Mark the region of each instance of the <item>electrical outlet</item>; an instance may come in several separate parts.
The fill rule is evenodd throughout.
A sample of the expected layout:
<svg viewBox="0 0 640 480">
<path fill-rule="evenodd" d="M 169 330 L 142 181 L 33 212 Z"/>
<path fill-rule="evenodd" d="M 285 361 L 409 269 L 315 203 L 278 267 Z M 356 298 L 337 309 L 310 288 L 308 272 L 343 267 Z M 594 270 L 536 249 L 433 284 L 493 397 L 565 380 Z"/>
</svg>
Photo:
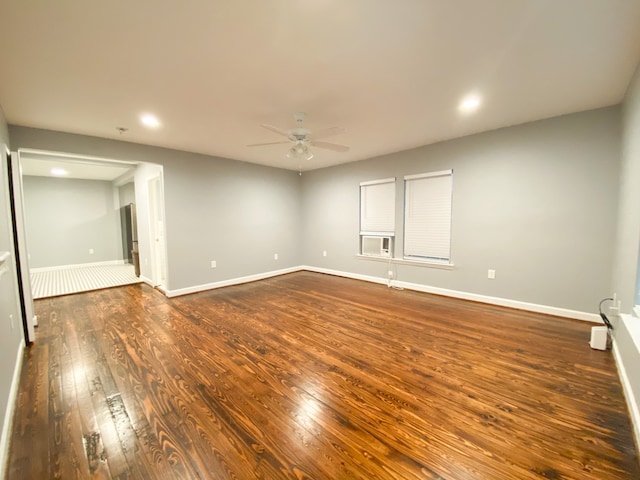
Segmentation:
<svg viewBox="0 0 640 480">
<path fill-rule="evenodd" d="M 391 278 L 389 279 L 393 278 L 393 272 L 394 271 L 390 270 L 388 272 L 388 278 Z"/>
<path fill-rule="evenodd" d="M 94 254 L 94 249 L 92 248 L 90 249 L 89 250 L 89 254 Z"/>
<path fill-rule="evenodd" d="M 325 249 L 323 252 L 323 257 L 327 257 L 327 252 Z"/>
<path fill-rule="evenodd" d="M 488 272 L 488 279 L 495 279 L 495 273 L 496 273 L 494 269 L 489 269 Z"/>
<path fill-rule="evenodd" d="M 13 315 L 11 313 L 9 316 L 11 327 L 12 331 L 15 328 L 14 319 Z"/>
<path fill-rule="evenodd" d="M 210 263 L 210 265 L 212 269 L 217 267 L 217 262 L 214 260 L 213 259 Z"/>
<path fill-rule="evenodd" d="M 274 260 L 278 260 L 278 255 L 276 252 L 274 255 Z"/>
</svg>

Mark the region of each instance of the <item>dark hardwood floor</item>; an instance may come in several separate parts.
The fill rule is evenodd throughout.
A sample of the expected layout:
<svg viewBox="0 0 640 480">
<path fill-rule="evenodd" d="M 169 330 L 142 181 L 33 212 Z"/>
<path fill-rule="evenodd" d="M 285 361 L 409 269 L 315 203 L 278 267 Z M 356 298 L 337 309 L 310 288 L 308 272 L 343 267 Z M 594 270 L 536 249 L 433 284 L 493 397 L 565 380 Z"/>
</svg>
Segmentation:
<svg viewBox="0 0 640 480">
<path fill-rule="evenodd" d="M 25 354 L 8 467 L 9 479 L 83 478 L 216 479 L 437 479 L 441 480 L 572 479 L 639 479 L 640 469 L 627 410 L 611 352 L 592 351 L 588 345 L 591 324 L 385 287 L 337 277 L 301 272 L 253 283 L 170 299 L 142 284 L 36 301 L 39 324 L 36 344 Z"/>
</svg>

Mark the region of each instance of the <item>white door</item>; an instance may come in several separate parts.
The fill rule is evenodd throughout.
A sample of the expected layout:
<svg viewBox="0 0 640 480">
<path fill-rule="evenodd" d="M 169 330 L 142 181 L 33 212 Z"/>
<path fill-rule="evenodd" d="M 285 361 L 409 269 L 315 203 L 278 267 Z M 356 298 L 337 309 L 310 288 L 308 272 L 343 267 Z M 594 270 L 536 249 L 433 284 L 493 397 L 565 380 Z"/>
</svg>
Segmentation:
<svg viewBox="0 0 640 480">
<path fill-rule="evenodd" d="M 166 289 L 166 256 L 164 216 L 163 203 L 162 181 L 159 175 L 148 180 L 150 224 L 152 274 L 153 276 L 152 280 L 155 286 Z"/>
<path fill-rule="evenodd" d="M 13 219 L 15 230 L 15 239 L 17 252 L 16 257 L 16 262 L 18 265 L 18 272 L 20 279 L 20 292 L 22 303 L 23 315 L 25 316 L 27 341 L 32 343 L 35 339 L 35 334 L 34 327 L 37 323 L 37 319 L 35 315 L 30 276 L 29 256 L 27 247 L 24 212 L 23 187 L 19 153 L 15 152 L 11 152 L 9 163 L 9 181 L 11 185 L 11 189 L 13 213 Z"/>
</svg>

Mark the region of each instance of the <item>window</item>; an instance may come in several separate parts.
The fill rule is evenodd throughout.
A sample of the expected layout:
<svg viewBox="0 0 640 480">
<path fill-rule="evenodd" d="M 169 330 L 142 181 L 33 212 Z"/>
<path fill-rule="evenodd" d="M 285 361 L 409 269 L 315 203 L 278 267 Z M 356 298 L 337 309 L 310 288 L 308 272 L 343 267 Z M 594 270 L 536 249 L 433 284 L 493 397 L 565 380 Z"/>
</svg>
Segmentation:
<svg viewBox="0 0 640 480">
<path fill-rule="evenodd" d="M 391 239 L 395 234 L 395 178 L 384 179 L 360 183 L 360 253 L 367 253 L 376 256 L 392 256 Z M 377 254 L 370 253 L 370 247 L 373 243 L 371 237 L 387 237 L 386 242 L 380 243 L 381 247 L 376 250 L 382 252 Z"/>
<path fill-rule="evenodd" d="M 405 205 L 404 258 L 411 260 L 420 260 L 438 263 L 450 263 L 451 253 L 450 241 L 451 237 L 452 187 L 453 170 L 447 170 L 424 174 L 405 176 Z"/>
</svg>

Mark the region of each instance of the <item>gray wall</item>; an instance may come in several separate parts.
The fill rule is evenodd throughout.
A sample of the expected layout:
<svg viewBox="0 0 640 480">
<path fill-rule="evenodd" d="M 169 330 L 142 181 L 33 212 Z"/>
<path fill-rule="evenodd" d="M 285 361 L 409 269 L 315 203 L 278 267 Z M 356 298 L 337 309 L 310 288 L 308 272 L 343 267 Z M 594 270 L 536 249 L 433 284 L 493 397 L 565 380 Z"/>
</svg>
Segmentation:
<svg viewBox="0 0 640 480">
<path fill-rule="evenodd" d="M 164 183 L 167 242 L 168 288 L 172 290 L 206 284 L 300 265 L 302 261 L 300 250 L 301 213 L 299 175 L 294 172 L 220 158 L 106 139 L 21 127 L 9 126 L 13 148 L 31 148 L 158 164 L 164 166 Z M 210 269 L 210 260 L 217 260 L 218 269 Z M 274 260 L 273 253 L 279 253 L 279 260 Z"/>
<path fill-rule="evenodd" d="M 0 251 L 7 251 L 11 252 L 9 271 L 0 276 L 0 421 L 4 430 L 5 414 L 8 404 L 10 389 L 16 362 L 16 355 L 19 347 L 23 340 L 21 317 L 18 300 L 16 270 L 13 252 L 13 240 L 10 219 L 9 201 L 6 164 L 4 150 L 0 154 L 2 160 L 0 170 Z M 0 106 L 0 145 L 4 144 L 9 145 L 9 140 L 7 126 L 2 108 Z M 0 470 L 1 475 L 5 465 L 1 465 Z M 9 316 L 13 316 L 13 327 Z"/>
<path fill-rule="evenodd" d="M 612 107 L 507 128 L 372 159 L 310 172 L 303 175 L 303 258 L 306 265 L 386 278 L 387 263 L 358 259 L 359 182 L 396 176 L 396 257 L 402 254 L 403 176 L 453 168 L 454 182 L 452 225 L 452 270 L 403 265 L 397 265 L 397 280 L 435 287 L 587 312 L 596 312 L 599 299 L 610 295 L 610 276 L 615 236 L 620 147 L 620 108 Z M 496 269 L 496 280 L 487 280 L 487 269 Z"/>
<path fill-rule="evenodd" d="M 401 255 L 402 233 L 402 179 L 403 175 L 454 168 L 454 195 L 452 245 L 454 270 L 397 265 L 398 280 L 448 289 L 594 313 L 599 299 L 609 295 L 616 221 L 621 129 L 619 107 L 611 107 L 489 132 L 369 160 L 305 173 L 301 178 L 293 172 L 212 157 L 97 138 L 19 127 L 9 127 L 14 147 L 43 149 L 162 164 L 164 168 L 169 286 L 170 291 L 304 264 L 385 278 L 388 267 L 383 263 L 358 259 L 358 186 L 361 181 L 396 176 L 397 180 L 397 230 L 396 255 Z M 488 268 L 496 269 L 496 280 L 486 279 Z M 210 260 L 217 260 L 218 268 L 210 269 Z"/>
<path fill-rule="evenodd" d="M 617 292 L 622 302 L 622 312 L 630 313 L 635 303 L 640 303 L 636 298 L 638 294 L 638 277 L 640 273 L 638 266 L 638 251 L 640 244 L 640 102 L 640 65 L 629 86 L 623 105 L 622 126 L 622 165 L 620 183 L 620 195 L 615 267 L 613 271 L 613 290 Z M 640 402 L 640 352 L 638 348 L 640 339 L 636 338 L 634 342 L 624 323 L 619 321 L 614 332 L 618 352 L 627 374 L 630 387 L 637 402 Z M 640 322 L 640 319 L 632 318 L 630 322 Z M 636 431 L 640 431 L 640 426 L 636 424 Z"/>
<path fill-rule="evenodd" d="M 26 231 L 29 244 L 30 268 L 50 267 L 119 260 L 123 259 L 120 219 L 120 211 L 115 209 L 114 189 L 111 182 L 106 181 L 27 176 L 23 176 L 23 185 Z M 89 249 L 93 249 L 94 253 L 90 254 Z"/>
<path fill-rule="evenodd" d="M 118 197 L 120 207 L 127 205 L 131 203 L 135 203 L 135 188 L 133 180 L 132 182 L 126 184 L 118 187 Z"/>
<path fill-rule="evenodd" d="M 624 100 L 622 112 L 622 133 L 621 170 L 619 190 L 619 201 L 617 238 L 615 245 L 615 261 L 613 273 L 613 289 L 618 295 L 622 303 L 622 312 L 630 313 L 635 304 L 636 290 L 636 281 L 638 274 L 638 253 L 640 245 L 640 108 L 640 66 L 631 82 Z"/>
</svg>

